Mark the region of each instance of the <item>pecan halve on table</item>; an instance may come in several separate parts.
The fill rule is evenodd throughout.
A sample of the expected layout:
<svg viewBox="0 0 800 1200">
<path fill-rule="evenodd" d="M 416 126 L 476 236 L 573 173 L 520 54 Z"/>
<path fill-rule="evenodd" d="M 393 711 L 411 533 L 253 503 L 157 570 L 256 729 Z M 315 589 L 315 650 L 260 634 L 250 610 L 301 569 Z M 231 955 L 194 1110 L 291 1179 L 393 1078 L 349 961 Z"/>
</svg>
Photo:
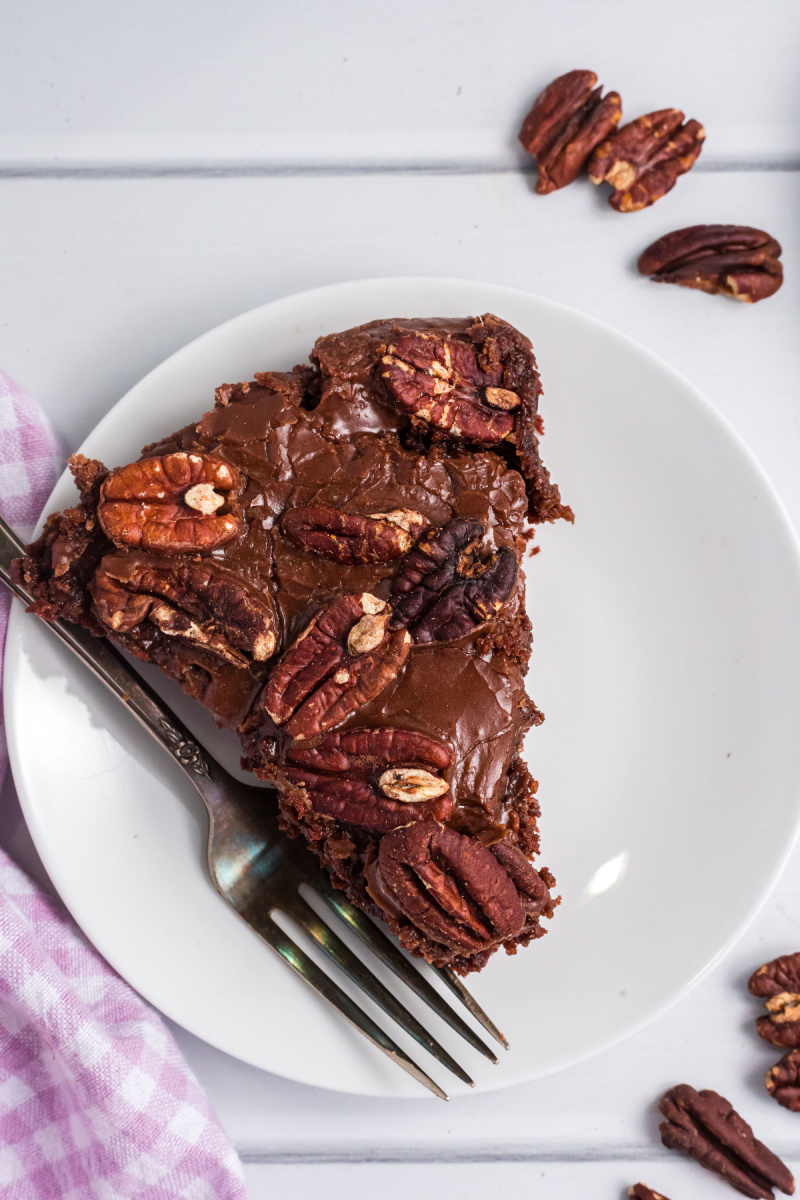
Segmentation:
<svg viewBox="0 0 800 1200">
<path fill-rule="evenodd" d="M 793 1049 L 783 1056 L 780 1061 L 766 1072 L 765 1079 L 765 1085 L 768 1092 L 779 1104 L 793 1112 L 800 1112 L 800 1049 Z"/>
<path fill-rule="evenodd" d="M 478 558 L 478 544 L 485 532 L 484 526 L 476 521 L 458 517 L 444 526 L 430 531 L 406 557 L 393 582 L 390 602 L 392 609 L 390 628 L 408 628 L 415 643 L 451 640 L 462 636 L 498 613 L 512 592 L 518 571 L 516 554 L 506 546 L 496 554 L 485 559 Z"/>
<path fill-rule="evenodd" d="M 525 925 L 526 911 L 518 887 L 495 853 L 481 842 L 442 825 L 428 821 L 397 828 L 386 834 L 380 842 L 377 859 L 368 870 L 369 892 L 391 915 L 398 913 L 431 940 L 452 950 L 474 953 L 519 934 Z M 520 853 L 532 876 L 537 874 Z M 528 883 L 529 892 L 536 889 Z"/>
<path fill-rule="evenodd" d="M 443 337 L 434 333 L 414 330 L 400 333 L 388 347 L 377 366 L 378 376 L 391 402 L 402 411 L 452 435 L 489 447 L 512 437 L 515 426 L 514 411 L 522 404 L 519 394 L 507 386 L 506 367 L 493 339 L 487 338 L 482 349 L 462 340 Z"/>
<path fill-rule="evenodd" d="M 118 547 L 133 547 L 165 554 L 208 553 L 232 540 L 240 530 L 239 510 L 235 502 L 243 487 L 242 477 L 237 470 L 220 459 L 208 455 L 181 451 L 141 460 L 109 472 L 101 486 L 97 511 L 100 524 L 107 537 Z"/>
<path fill-rule="evenodd" d="M 635 1200 L 669 1200 L 662 1194 L 657 1192 L 641 1182 L 640 1182 L 628 1188 L 628 1196 Z"/>
<path fill-rule="evenodd" d="M 618 92 L 610 92 L 602 99 L 602 86 L 596 87 L 597 77 L 593 71 L 574 70 L 557 78 L 541 92 L 524 121 L 519 134 L 519 140 L 527 152 L 536 157 L 538 174 L 536 192 L 546 194 L 570 184 L 583 168 L 594 148 L 609 135 L 621 118 L 621 100 Z"/>
<path fill-rule="evenodd" d="M 410 550 L 421 534 L 431 526 L 428 519 L 414 510 L 402 509 L 366 514 L 344 512 L 332 507 L 320 505 L 310 505 L 292 509 L 286 512 L 282 519 L 283 530 L 292 541 L 301 548 L 336 562 L 348 565 L 389 562 L 401 557 Z"/>
<path fill-rule="evenodd" d="M 147 620 L 164 634 L 200 647 L 238 667 L 246 667 L 253 661 L 264 661 L 274 653 L 277 642 L 277 618 L 271 601 L 235 576 L 208 560 L 188 558 L 165 558 L 133 552 L 105 555 L 89 584 L 95 613 L 106 627 L 120 634 L 129 634 Z"/>
<path fill-rule="evenodd" d="M 659 1108 L 666 1121 L 660 1125 L 661 1140 L 666 1147 L 680 1150 L 706 1168 L 716 1173 L 737 1190 L 755 1200 L 774 1200 L 773 1186 L 787 1194 L 793 1194 L 795 1185 L 793 1176 L 783 1162 L 762 1143 L 756 1139 L 751 1128 L 724 1097 L 711 1090 L 698 1091 L 684 1084 L 671 1088 L 659 1102 Z"/>
<path fill-rule="evenodd" d="M 291 783 L 302 785 L 314 811 L 373 832 L 384 833 L 399 826 L 422 820 L 444 821 L 453 809 L 447 781 L 441 775 L 451 764 L 451 751 L 444 743 L 419 732 L 386 727 L 357 729 L 328 735 L 311 745 L 293 744 L 288 751 L 285 774 Z"/>
<path fill-rule="evenodd" d="M 792 954 L 781 956 L 763 965 L 749 978 L 748 989 L 752 995 L 764 997 L 768 1015 L 759 1017 L 756 1022 L 757 1030 L 762 1038 L 774 1045 L 787 1048 L 800 1047 L 800 951 Z"/>
<path fill-rule="evenodd" d="M 783 283 L 783 268 L 779 258 L 782 246 L 764 231 L 751 227 L 732 225 L 698 225 L 674 231 L 657 240 L 644 251 L 638 261 L 638 271 L 657 282 L 672 283 L 714 294 L 721 293 L 747 303 L 755 303 L 774 294 Z"/>
<path fill-rule="evenodd" d="M 320 610 L 277 662 L 263 691 L 260 703 L 277 726 L 294 739 L 308 739 L 335 727 L 380 693 L 398 673 L 409 652 L 411 637 L 406 630 L 389 631 L 386 627 L 390 613 L 386 603 L 368 592 L 338 597 Z"/>
<path fill-rule="evenodd" d="M 608 182 L 614 190 L 608 203 L 619 212 L 635 212 L 653 204 L 672 189 L 680 176 L 691 168 L 702 150 L 705 130 L 695 119 L 684 123 L 684 113 L 676 109 L 666 109 L 647 114 L 624 126 L 595 148 L 589 161 L 588 170 L 590 181 L 595 184 Z"/>
</svg>

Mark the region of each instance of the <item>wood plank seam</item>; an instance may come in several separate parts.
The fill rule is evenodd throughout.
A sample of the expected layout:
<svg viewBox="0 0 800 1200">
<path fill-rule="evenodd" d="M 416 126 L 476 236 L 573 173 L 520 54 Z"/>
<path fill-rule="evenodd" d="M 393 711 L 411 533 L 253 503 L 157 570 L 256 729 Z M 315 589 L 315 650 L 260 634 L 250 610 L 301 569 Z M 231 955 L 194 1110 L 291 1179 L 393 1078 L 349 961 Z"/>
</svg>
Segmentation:
<svg viewBox="0 0 800 1200">
<path fill-rule="evenodd" d="M 363 1149 L 350 1152 L 321 1152 L 315 1149 L 298 1150 L 294 1153 L 284 1151 L 256 1153 L 237 1151 L 240 1161 L 247 1166 L 307 1165 L 368 1165 L 375 1164 L 398 1165 L 435 1165 L 524 1164 L 620 1162 L 635 1161 L 658 1161 L 665 1157 L 667 1151 L 657 1146 L 653 1148 L 636 1146 L 625 1152 L 606 1151 L 588 1152 L 579 1148 L 563 1150 L 559 1152 L 517 1153 L 488 1152 L 481 1154 L 436 1152 L 430 1151 L 417 1153 L 385 1152 Z M 786 1161 L 789 1156 L 776 1151 Z"/>
<path fill-rule="evenodd" d="M 457 176 L 521 174 L 533 175 L 536 168 L 525 165 L 497 165 L 474 163 L 422 163 L 418 164 L 379 162 L 370 165 L 322 164 L 269 164 L 246 166 L 214 166 L 205 164 L 165 166 L 123 165 L 113 166 L 56 166 L 48 165 L 17 167 L 0 165 L 0 179 L 74 179 L 87 180 L 177 178 L 202 179 L 206 178 L 321 177 L 392 175 Z M 693 171 L 698 174 L 753 173 L 794 173 L 800 171 L 800 158 L 789 160 L 777 160 L 697 163 Z"/>
<path fill-rule="evenodd" d="M 577 1145 L 550 1151 L 463 1151 L 406 1150 L 384 1151 L 363 1147 L 346 1150 L 309 1148 L 293 1151 L 281 1150 L 260 1152 L 237 1149 L 239 1160 L 245 1165 L 292 1165 L 331 1164 L 458 1165 L 504 1163 L 537 1164 L 568 1162 L 574 1163 L 674 1161 L 673 1157 L 661 1145 L 655 1132 L 652 1145 L 613 1146 L 587 1150 Z M 796 1152 L 796 1145 L 780 1145 L 771 1140 L 769 1148 L 784 1161 L 791 1162 Z"/>
</svg>

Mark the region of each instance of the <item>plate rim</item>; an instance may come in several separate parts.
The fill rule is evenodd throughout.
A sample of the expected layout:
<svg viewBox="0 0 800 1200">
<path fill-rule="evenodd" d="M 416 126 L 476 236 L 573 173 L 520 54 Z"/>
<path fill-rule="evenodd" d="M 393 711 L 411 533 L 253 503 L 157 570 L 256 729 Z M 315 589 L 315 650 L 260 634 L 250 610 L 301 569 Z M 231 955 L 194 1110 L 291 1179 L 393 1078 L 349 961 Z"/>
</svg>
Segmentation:
<svg viewBox="0 0 800 1200">
<path fill-rule="evenodd" d="M 361 288 L 397 286 L 421 288 L 443 286 L 490 289 L 495 295 L 535 302 L 585 322 L 652 362 L 689 393 L 724 438 L 734 445 L 761 485 L 762 492 L 793 553 L 793 566 L 800 594 L 800 537 L 774 484 L 742 434 L 695 384 L 649 347 L 617 327 L 578 308 L 528 290 L 488 281 L 451 276 L 394 275 L 345 280 L 287 294 L 244 311 L 195 336 L 156 364 L 129 388 L 92 428 L 74 453 L 84 453 L 87 443 L 102 436 L 137 390 L 151 384 L 154 378 L 190 356 L 203 341 L 294 302 L 358 292 Z M 764 880 L 748 913 L 703 967 L 671 994 L 623 1031 L 598 1040 L 591 1051 L 564 1057 L 556 1067 L 529 1073 L 522 1079 L 481 1082 L 471 1094 L 494 1091 L 543 1078 L 585 1062 L 628 1040 L 663 1016 L 713 972 L 753 923 L 780 879 L 800 834 L 800 778 L 797 779 L 794 824 L 768 878 Z M 50 855 L 36 819 L 33 801 L 28 791 L 17 728 L 17 705 L 12 702 L 18 679 L 15 658 L 16 635 L 24 614 L 20 605 L 11 605 L 4 657 L 4 702 L 9 760 L 25 820 L 36 848 L 64 906 L 73 915 L 58 879 L 61 874 L 55 858 Z M 178 1026 L 230 1056 L 291 1081 L 337 1093 L 397 1100 L 432 1100 L 428 1093 L 401 1096 L 389 1090 L 366 1090 L 339 1082 L 335 1085 L 255 1063 L 209 1037 L 206 1030 L 158 1003 L 157 1009 Z M 82 932 L 116 971 L 147 1000 L 147 995 L 115 963 L 116 955 L 101 948 L 104 938 L 96 940 L 75 920 Z M 52 505 L 52 498 L 70 477 L 65 466 L 46 501 L 33 536 L 37 536 Z"/>
</svg>

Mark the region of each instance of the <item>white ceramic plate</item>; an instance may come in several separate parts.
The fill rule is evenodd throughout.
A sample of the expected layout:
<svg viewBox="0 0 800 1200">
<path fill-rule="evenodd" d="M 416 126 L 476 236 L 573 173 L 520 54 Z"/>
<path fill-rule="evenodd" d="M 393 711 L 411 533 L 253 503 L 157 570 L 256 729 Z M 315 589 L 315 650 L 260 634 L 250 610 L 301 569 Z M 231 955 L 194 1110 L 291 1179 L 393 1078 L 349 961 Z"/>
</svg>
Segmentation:
<svg viewBox="0 0 800 1200">
<path fill-rule="evenodd" d="M 213 385 L 302 361 L 318 335 L 380 316 L 498 313 L 532 336 L 544 379 L 545 459 L 577 514 L 575 527 L 562 524 L 541 532 L 542 553 L 528 562 L 530 608 L 536 639 L 528 687 L 548 720 L 529 737 L 528 758 L 541 784 L 543 861 L 555 871 L 564 899 L 546 938 L 514 957 L 497 956 L 469 986 L 509 1036 L 512 1050 L 493 1068 L 442 1027 L 435 1030 L 486 1090 L 523 1082 L 573 1064 L 629 1035 L 670 1006 L 718 962 L 762 904 L 791 849 L 798 823 L 800 764 L 800 558 L 789 522 L 755 460 L 722 419 L 690 384 L 637 343 L 580 313 L 519 291 L 471 282 L 402 278 L 335 285 L 268 304 L 209 332 L 158 367 L 115 406 L 80 449 L 113 465 L 134 458 L 143 444 L 198 417 L 213 401 Z M 27 819 L 43 861 L 72 913 L 101 952 L 146 998 L 196 1035 L 249 1063 L 309 1084 L 377 1096 L 419 1096 L 423 1092 L 309 992 L 217 897 L 204 870 L 205 820 L 195 797 L 166 758 L 37 622 L 16 611 L 6 654 L 6 701 L 12 763 Z M 239 748 L 171 684 L 160 688 L 227 763 L 236 763 Z M 73 486 L 62 478 L 47 509 L 72 503 Z M 464 1089 L 431 1061 L 423 1063 L 455 1094 Z"/>
</svg>

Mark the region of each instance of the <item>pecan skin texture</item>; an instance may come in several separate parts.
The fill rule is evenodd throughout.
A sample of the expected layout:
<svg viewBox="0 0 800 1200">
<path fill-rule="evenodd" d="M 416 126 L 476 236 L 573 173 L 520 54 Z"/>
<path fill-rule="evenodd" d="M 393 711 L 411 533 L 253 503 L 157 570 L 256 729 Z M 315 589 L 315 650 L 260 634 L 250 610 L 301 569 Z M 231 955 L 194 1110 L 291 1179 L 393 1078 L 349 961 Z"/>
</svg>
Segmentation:
<svg viewBox="0 0 800 1200">
<path fill-rule="evenodd" d="M 116 546 L 138 548 L 163 554 L 208 553 L 232 540 L 240 532 L 240 515 L 235 502 L 244 485 L 239 472 L 221 460 L 202 454 L 177 452 L 143 460 L 109 472 L 101 486 L 97 515 L 103 531 Z"/>
<path fill-rule="evenodd" d="M 730 225 L 699 225 L 675 231 L 659 239 L 644 251 L 638 261 L 638 271 L 656 282 L 672 283 L 714 294 L 722 293 L 745 303 L 755 303 L 774 294 L 783 283 L 783 267 L 779 260 L 781 245 L 764 231 L 749 227 Z"/>
<path fill-rule="evenodd" d="M 664 1195 L 653 1190 L 643 1183 L 639 1182 L 628 1189 L 628 1196 L 635 1200 L 669 1200 Z"/>
<path fill-rule="evenodd" d="M 147 620 L 163 633 L 202 648 L 236 666 L 244 668 L 254 661 L 264 661 L 272 655 L 277 645 L 275 612 L 269 600 L 208 560 L 165 558 L 151 555 L 123 554 L 105 555 L 89 584 L 95 614 L 106 627 L 121 635 L 129 634 Z"/>
<path fill-rule="evenodd" d="M 406 557 L 393 583 L 390 601 L 392 607 L 391 628 L 408 628 L 415 643 L 452 640 L 464 635 L 499 612 L 513 590 L 518 570 L 516 554 L 505 546 L 495 556 L 483 561 L 477 558 L 477 545 L 485 530 L 480 522 L 457 517 L 443 527 L 429 531 Z"/>
<path fill-rule="evenodd" d="M 666 1121 L 660 1125 L 661 1140 L 666 1147 L 680 1150 L 703 1166 L 719 1175 L 734 1188 L 754 1200 L 774 1200 L 773 1186 L 790 1195 L 794 1192 L 794 1179 L 785 1164 L 754 1136 L 751 1128 L 735 1111 L 727 1100 L 711 1090 L 698 1091 L 683 1083 L 669 1090 L 659 1103 L 659 1108 Z"/>
<path fill-rule="evenodd" d="M 538 172 L 536 193 L 546 194 L 570 184 L 578 175 L 596 146 L 611 133 L 621 118 L 621 101 L 618 92 L 611 92 L 601 99 L 602 87 L 596 87 L 597 77 L 592 71 L 576 70 L 559 77 L 540 93 L 522 125 L 518 138 L 527 152 L 536 157 Z"/>
<path fill-rule="evenodd" d="M 301 548 L 345 565 L 391 562 L 401 557 L 410 550 L 420 535 L 430 527 L 430 523 L 423 515 L 410 510 L 397 510 L 387 513 L 365 515 L 345 512 L 327 506 L 313 505 L 288 510 L 282 520 L 283 530 L 292 541 Z"/>
<path fill-rule="evenodd" d="M 756 1024 L 759 1035 L 773 1045 L 788 1048 L 800 1047 L 800 952 L 779 957 L 763 965 L 753 974 L 748 982 L 748 989 L 752 995 L 764 997 L 768 1015 L 757 1018 Z"/>
<path fill-rule="evenodd" d="M 748 990 L 752 995 L 760 997 L 771 997 L 783 992 L 800 993 L 800 951 L 780 956 L 760 966 L 751 976 L 748 982 Z"/>
<path fill-rule="evenodd" d="M 418 732 L 383 727 L 374 729 L 355 729 L 342 733 L 329 734 L 311 746 L 294 744 L 287 752 L 286 776 L 292 783 L 304 785 L 312 809 L 340 821 L 380 834 L 414 821 L 445 821 L 452 810 L 452 797 L 446 793 L 434 799 L 416 803 L 404 803 L 389 797 L 381 790 L 380 779 L 388 767 L 424 767 L 428 773 L 445 771 L 450 766 L 451 752 L 443 743 Z"/>
<path fill-rule="evenodd" d="M 375 648 L 362 654 L 352 654 L 347 646 L 349 633 L 365 615 L 377 615 L 387 606 L 369 593 L 342 596 L 331 602 L 313 617 L 303 632 L 279 659 L 262 694 L 261 704 L 276 725 L 281 726 L 289 737 L 300 740 L 311 738 L 336 726 L 380 693 L 396 675 L 405 662 L 411 643 L 410 635 L 404 630 L 388 632 Z"/>
<path fill-rule="evenodd" d="M 664 109 L 645 115 L 619 129 L 609 138 L 596 147 L 589 161 L 589 179 L 595 184 L 607 182 L 615 189 L 608 201 L 619 212 L 635 212 L 651 205 L 670 191 L 679 177 L 691 168 L 702 150 L 705 130 L 695 119 L 684 123 L 684 113 L 676 109 Z"/>
<path fill-rule="evenodd" d="M 793 1112 L 800 1112 L 800 1050 L 794 1049 L 783 1056 L 780 1061 L 766 1072 L 765 1079 L 766 1090 L 779 1104 Z"/>
<path fill-rule="evenodd" d="M 786 992 L 767 998 L 766 1005 L 770 1015 L 759 1017 L 756 1022 L 757 1032 L 766 1041 L 773 1045 L 788 1048 L 800 1047 L 800 995 Z"/>
<path fill-rule="evenodd" d="M 525 915 L 513 881 L 494 856 L 481 842 L 434 822 L 421 822 L 393 830 L 381 839 L 378 855 L 378 869 L 381 887 L 397 910 L 429 939 L 452 949 L 473 953 L 499 941 L 516 936 L 523 928 Z"/>
<path fill-rule="evenodd" d="M 505 840 L 491 846 L 491 852 L 509 876 L 517 889 L 519 899 L 523 909 L 528 917 L 537 918 L 546 913 L 551 900 L 548 886 L 518 847 Z"/>
<path fill-rule="evenodd" d="M 504 364 L 492 355 L 492 348 L 485 345 L 481 353 L 470 343 L 421 331 L 401 332 L 377 365 L 378 376 L 391 402 L 402 411 L 447 433 L 488 447 L 513 437 L 515 421 L 511 411 L 491 405 L 486 390 L 499 389 L 518 395 L 506 386 Z M 506 396 L 504 404 L 514 403 Z"/>
</svg>

